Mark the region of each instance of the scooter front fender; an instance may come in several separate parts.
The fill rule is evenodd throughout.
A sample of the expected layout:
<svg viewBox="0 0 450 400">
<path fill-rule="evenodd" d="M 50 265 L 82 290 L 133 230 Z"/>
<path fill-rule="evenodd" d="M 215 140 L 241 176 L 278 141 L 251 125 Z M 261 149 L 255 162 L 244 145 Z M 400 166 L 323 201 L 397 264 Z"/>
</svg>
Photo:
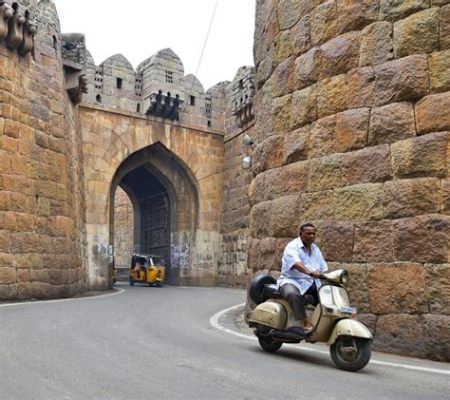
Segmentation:
<svg viewBox="0 0 450 400">
<path fill-rule="evenodd" d="M 338 336 L 347 336 L 365 338 L 371 340 L 374 338 L 368 328 L 360 322 L 356 320 L 352 319 L 342 319 L 336 324 L 328 340 L 327 344 L 330 345 L 334 344 Z"/>
</svg>

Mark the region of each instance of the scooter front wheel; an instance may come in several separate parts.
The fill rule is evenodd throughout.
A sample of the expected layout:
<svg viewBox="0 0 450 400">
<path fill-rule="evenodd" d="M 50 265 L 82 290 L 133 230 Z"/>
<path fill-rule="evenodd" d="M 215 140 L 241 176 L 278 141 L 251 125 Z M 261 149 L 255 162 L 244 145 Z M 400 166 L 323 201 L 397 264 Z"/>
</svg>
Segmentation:
<svg viewBox="0 0 450 400">
<path fill-rule="evenodd" d="M 258 339 L 258 341 L 262 349 L 267 352 L 274 352 L 278 351 L 281 347 L 282 346 L 282 342 L 273 340 L 270 336 L 265 336 L 257 335 Z"/>
<path fill-rule="evenodd" d="M 366 366 L 370 359 L 371 355 L 371 345 L 370 340 L 363 338 L 343 336 L 339 336 L 330 348 L 330 354 L 333 361 L 338 368 L 347 371 L 357 371 Z"/>
</svg>

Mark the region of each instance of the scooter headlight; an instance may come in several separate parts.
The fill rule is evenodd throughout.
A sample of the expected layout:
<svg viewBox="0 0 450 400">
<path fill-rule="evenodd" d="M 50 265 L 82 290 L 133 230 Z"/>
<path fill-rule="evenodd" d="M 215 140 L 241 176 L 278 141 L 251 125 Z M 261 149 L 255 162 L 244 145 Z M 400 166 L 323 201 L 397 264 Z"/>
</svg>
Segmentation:
<svg viewBox="0 0 450 400">
<path fill-rule="evenodd" d="M 341 276 L 340 279 L 341 284 L 346 285 L 348 281 L 348 272 L 346 270 L 342 270 Z"/>
</svg>

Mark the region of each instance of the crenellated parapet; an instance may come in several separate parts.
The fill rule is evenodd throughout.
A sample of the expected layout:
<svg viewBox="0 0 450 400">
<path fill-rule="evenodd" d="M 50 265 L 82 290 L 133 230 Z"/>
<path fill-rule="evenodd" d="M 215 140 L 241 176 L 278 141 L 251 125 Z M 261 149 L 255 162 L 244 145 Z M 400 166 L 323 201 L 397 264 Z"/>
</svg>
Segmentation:
<svg viewBox="0 0 450 400">
<path fill-rule="evenodd" d="M 66 90 L 71 100 L 75 104 L 81 103 L 83 93 L 87 93 L 88 88 L 85 70 L 86 68 L 86 56 L 85 37 L 81 34 L 63 34 L 62 39 L 61 53 L 62 57 L 66 84 Z"/>
<path fill-rule="evenodd" d="M 13 2 L 2 0 L 0 0 L 0 43 L 5 43 L 8 48 L 12 51 L 17 50 L 20 56 L 25 56 L 33 50 L 34 46 L 34 40 L 37 30 L 37 24 L 30 10 L 24 7 L 17 2 Z"/>
<path fill-rule="evenodd" d="M 255 91 L 255 86 L 254 82 L 255 78 L 255 69 L 252 67 L 243 66 L 238 71 L 235 78 L 231 84 L 230 95 L 232 106 L 231 112 L 233 116 L 235 116 L 237 124 L 241 128 L 254 119 L 254 113 L 253 106 Z"/>
</svg>

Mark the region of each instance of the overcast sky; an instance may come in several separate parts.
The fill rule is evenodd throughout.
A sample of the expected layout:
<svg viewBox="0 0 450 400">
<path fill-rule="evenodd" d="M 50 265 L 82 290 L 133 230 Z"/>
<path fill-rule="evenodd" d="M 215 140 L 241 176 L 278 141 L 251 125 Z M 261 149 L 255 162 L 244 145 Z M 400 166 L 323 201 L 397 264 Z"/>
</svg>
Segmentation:
<svg viewBox="0 0 450 400">
<path fill-rule="evenodd" d="M 86 44 L 97 65 L 112 55 L 122 53 L 134 67 L 159 50 L 169 47 L 180 57 L 185 69 L 185 75 L 196 72 L 215 6 L 216 0 L 57 0 L 53 0 L 57 8 L 63 33 L 85 33 Z M 217 0 L 217 8 L 201 63 L 197 75 L 206 90 L 218 82 L 233 79 L 239 67 L 243 65 L 253 65 L 253 56 L 252 51 L 254 26 L 255 0 Z"/>
</svg>

